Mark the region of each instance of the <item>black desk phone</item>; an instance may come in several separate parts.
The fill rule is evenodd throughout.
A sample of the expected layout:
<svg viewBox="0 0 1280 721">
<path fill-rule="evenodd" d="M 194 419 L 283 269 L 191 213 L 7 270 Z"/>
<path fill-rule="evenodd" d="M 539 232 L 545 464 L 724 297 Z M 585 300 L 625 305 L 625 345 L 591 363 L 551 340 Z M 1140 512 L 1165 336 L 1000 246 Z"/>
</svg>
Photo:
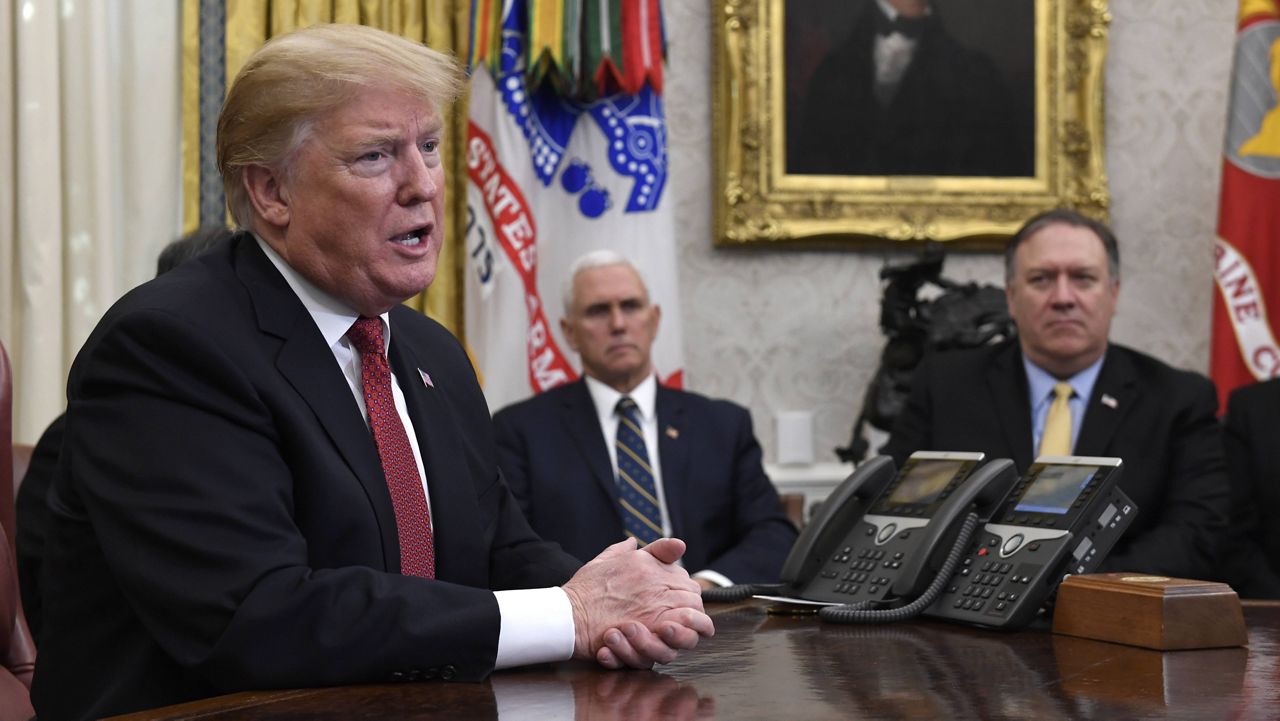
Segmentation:
<svg viewBox="0 0 1280 721">
<path fill-rule="evenodd" d="M 978 534 L 941 596 L 924 613 L 929 616 L 1006 629 L 1020 628 L 1031 622 L 1044 602 L 1052 596 L 1065 575 L 1094 572 L 1136 516 L 1137 506 L 1116 486 L 1123 466 L 1119 458 L 1042 456 L 1035 461 L 996 514 Z"/>
<path fill-rule="evenodd" d="M 937 576 L 968 515 L 976 512 L 979 524 L 990 518 L 1018 479 L 1012 462 L 1002 458 L 983 464 L 982 453 L 920 451 L 912 455 L 895 474 L 893 460 L 884 455 L 865 462 L 830 495 L 798 539 L 781 572 L 784 595 L 803 600 L 884 607 L 900 606 L 919 597 Z"/>
</svg>

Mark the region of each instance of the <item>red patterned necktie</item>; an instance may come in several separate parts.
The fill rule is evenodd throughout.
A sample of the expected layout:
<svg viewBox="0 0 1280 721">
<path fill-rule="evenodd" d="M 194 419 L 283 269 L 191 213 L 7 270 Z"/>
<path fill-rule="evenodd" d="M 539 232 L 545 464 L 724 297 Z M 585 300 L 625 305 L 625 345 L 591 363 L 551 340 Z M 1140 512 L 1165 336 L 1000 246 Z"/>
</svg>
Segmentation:
<svg viewBox="0 0 1280 721">
<path fill-rule="evenodd" d="M 430 516 L 423 487 L 411 445 L 393 399 L 391 373 L 384 350 L 382 321 L 378 318 L 360 317 L 346 334 L 348 338 L 360 353 L 362 384 L 369 421 L 390 493 L 397 525 L 402 575 L 435 578 L 435 556 Z"/>
</svg>

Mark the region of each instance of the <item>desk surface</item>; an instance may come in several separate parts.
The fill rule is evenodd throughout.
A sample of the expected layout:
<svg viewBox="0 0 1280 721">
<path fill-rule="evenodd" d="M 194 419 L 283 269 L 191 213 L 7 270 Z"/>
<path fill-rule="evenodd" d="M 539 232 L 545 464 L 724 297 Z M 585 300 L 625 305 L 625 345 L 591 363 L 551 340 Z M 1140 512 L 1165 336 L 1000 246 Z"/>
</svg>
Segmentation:
<svg viewBox="0 0 1280 721">
<path fill-rule="evenodd" d="M 608 719 L 1007 719 L 1045 721 L 1061 719 L 1273 719 L 1280 715 L 1280 602 L 1245 603 L 1249 648 L 1159 652 L 1050 634 L 1046 629 L 1003 634 L 925 620 L 886 626 L 833 626 L 811 617 L 771 616 L 759 602 L 709 606 L 718 634 L 658 672 L 609 672 L 584 663 L 566 663 L 502 672 L 479 684 L 434 682 L 243 693 L 121 717 L 130 721 L 298 719 Z"/>
</svg>

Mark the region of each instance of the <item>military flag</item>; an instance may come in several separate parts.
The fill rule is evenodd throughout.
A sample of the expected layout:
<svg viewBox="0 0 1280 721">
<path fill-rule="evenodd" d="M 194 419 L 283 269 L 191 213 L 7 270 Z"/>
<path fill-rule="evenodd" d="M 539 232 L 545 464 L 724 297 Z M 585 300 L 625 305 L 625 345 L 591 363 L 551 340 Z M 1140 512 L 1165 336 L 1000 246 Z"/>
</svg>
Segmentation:
<svg viewBox="0 0 1280 721">
<path fill-rule="evenodd" d="M 567 268 L 580 254 L 609 247 L 632 259 L 646 279 L 653 302 L 663 307 L 662 323 L 652 358 L 662 383 L 680 387 L 683 366 L 672 203 L 668 196 L 666 132 L 661 95 L 663 44 L 658 0 L 560 0 L 474 0 L 472 5 L 471 84 L 466 153 L 467 176 L 465 334 L 492 410 L 579 377 L 578 361 L 559 330 Z"/>
<path fill-rule="evenodd" d="M 1277 326 L 1271 318 L 1280 295 L 1280 61 L 1280 6 L 1276 0 L 1241 0 L 1226 135 L 1219 211 L 1214 257 L 1217 292 L 1214 302 L 1211 359 L 1211 374 L 1218 387 L 1222 408 L 1231 389 L 1280 374 L 1280 347 L 1276 339 Z"/>
</svg>

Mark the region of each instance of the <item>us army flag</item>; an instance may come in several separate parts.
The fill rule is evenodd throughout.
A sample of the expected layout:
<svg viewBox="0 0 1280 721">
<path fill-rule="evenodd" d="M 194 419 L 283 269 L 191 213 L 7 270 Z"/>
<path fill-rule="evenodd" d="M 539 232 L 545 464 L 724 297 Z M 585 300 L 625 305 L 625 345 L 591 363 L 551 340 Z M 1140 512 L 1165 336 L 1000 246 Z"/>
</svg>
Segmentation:
<svg viewBox="0 0 1280 721">
<path fill-rule="evenodd" d="M 682 385 L 681 326 L 662 99 L 647 80 L 635 94 L 615 94 L 584 103 L 559 96 L 549 81 L 531 91 L 527 84 L 527 10 L 524 0 L 501 4 L 476 2 L 487 12 L 503 12 L 501 33 L 481 40 L 494 42 L 492 62 L 473 62 L 466 158 L 469 179 L 466 241 L 465 332 L 492 410 L 576 378 L 581 371 L 576 354 L 567 346 L 560 329 L 567 267 L 580 255 L 598 248 L 612 248 L 632 260 L 646 280 L 652 301 L 663 309 L 652 361 L 664 385 Z M 614 40 L 624 44 L 630 34 Z M 656 2 L 641 4 L 656 10 Z"/>
</svg>

